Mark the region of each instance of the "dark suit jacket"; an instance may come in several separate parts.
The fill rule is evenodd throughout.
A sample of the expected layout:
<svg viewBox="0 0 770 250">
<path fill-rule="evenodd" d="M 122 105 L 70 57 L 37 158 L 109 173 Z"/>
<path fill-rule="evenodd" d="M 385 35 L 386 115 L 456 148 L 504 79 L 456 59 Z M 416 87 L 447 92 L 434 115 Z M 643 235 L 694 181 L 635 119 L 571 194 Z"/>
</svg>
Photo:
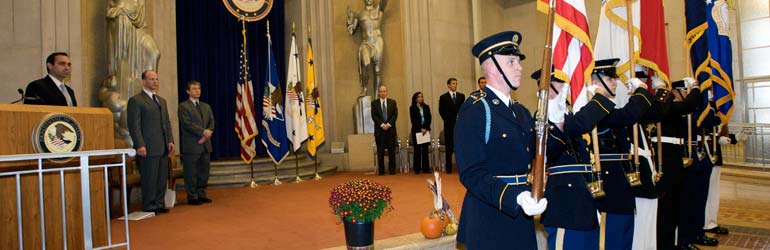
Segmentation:
<svg viewBox="0 0 770 250">
<path fill-rule="evenodd" d="M 417 106 L 411 106 L 410 111 L 411 133 L 410 137 L 413 145 L 416 145 L 416 133 L 420 133 L 422 128 L 430 131 L 431 122 L 432 116 L 430 110 L 429 105 L 423 103 L 424 122 L 421 122 L 421 117 L 419 109 Z"/>
<path fill-rule="evenodd" d="M 465 95 L 459 92 L 456 92 L 456 100 L 453 104 L 451 96 L 449 92 L 448 92 L 440 96 L 439 103 L 439 112 L 441 117 L 444 122 L 444 129 L 449 130 L 453 129 L 456 122 L 456 117 L 461 105 L 465 100 Z M 451 134 L 445 134 L 445 136 L 451 136 Z M 447 133 L 450 131 L 445 131 Z"/>
<path fill-rule="evenodd" d="M 173 136 L 170 124 L 169 115 L 165 98 L 156 95 L 160 103 L 160 110 L 155 101 L 143 91 L 129 99 L 127 110 L 127 120 L 129 132 L 133 141 L 134 148 L 146 147 L 148 157 L 155 156 L 163 156 L 168 153 L 167 148 L 169 143 L 173 143 Z"/>
<path fill-rule="evenodd" d="M 31 100 L 25 99 L 24 104 L 50 105 L 63 106 L 67 106 L 66 98 L 51 78 L 48 75 L 43 78 L 34 81 L 28 84 L 24 96 L 30 98 L 39 98 L 36 100 Z M 75 98 L 74 92 L 69 86 L 65 85 L 74 106 L 77 106 L 77 102 Z"/>
<path fill-rule="evenodd" d="M 191 100 L 188 99 L 179 104 L 178 115 L 180 126 L 180 152 L 183 154 L 200 154 L 206 152 L 212 152 L 212 146 L 210 138 L 203 144 L 198 144 L 199 139 L 203 136 L 204 129 L 208 129 L 214 132 L 215 121 L 211 107 L 207 103 L 199 101 L 200 108 L 200 112 Z"/>
<path fill-rule="evenodd" d="M 398 114 L 397 106 L 396 102 L 392 99 L 388 98 L 386 101 L 387 105 L 387 119 L 383 119 L 381 103 L 380 98 L 376 98 L 371 104 L 371 115 L 374 122 L 375 138 L 385 135 L 392 136 L 392 139 L 395 139 L 396 135 L 396 122 Z M 384 133 L 380 125 L 384 124 L 389 123 L 392 127 L 388 128 L 388 133 Z"/>
</svg>

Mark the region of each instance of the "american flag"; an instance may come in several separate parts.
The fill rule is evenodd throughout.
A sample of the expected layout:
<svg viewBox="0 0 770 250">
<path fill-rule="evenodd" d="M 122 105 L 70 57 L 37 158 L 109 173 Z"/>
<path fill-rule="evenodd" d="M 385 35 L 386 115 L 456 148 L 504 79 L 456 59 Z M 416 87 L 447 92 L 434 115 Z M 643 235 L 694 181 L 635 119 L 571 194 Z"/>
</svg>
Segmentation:
<svg viewBox="0 0 770 250">
<path fill-rule="evenodd" d="M 248 66 L 246 65 L 245 50 L 242 44 L 241 48 L 240 65 L 241 65 L 239 70 L 240 74 L 239 80 L 237 83 L 236 106 L 237 106 L 235 117 L 235 130 L 240 140 L 241 147 L 241 151 L 240 155 L 244 162 L 249 163 L 253 160 L 256 155 L 256 142 L 255 138 L 258 134 L 258 128 L 255 119 L 254 98 L 252 82 L 248 78 Z"/>
<path fill-rule="evenodd" d="M 573 105 L 573 111 L 577 112 L 579 109 L 587 103 L 587 97 L 583 87 L 589 80 L 594 67 L 593 50 L 591 45 L 585 4 L 583 0 L 555 0 L 555 8 L 556 14 L 552 41 L 554 74 L 559 78 L 569 82 L 571 93 L 571 101 Z M 547 14 L 550 10 L 548 0 L 539 0 L 537 4 L 538 10 Z"/>
</svg>

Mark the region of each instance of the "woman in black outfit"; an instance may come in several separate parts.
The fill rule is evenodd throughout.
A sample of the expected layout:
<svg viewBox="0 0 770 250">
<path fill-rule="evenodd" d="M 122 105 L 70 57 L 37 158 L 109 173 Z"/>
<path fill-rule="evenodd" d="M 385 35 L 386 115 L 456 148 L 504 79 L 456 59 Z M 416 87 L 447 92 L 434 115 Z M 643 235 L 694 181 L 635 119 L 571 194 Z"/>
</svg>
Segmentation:
<svg viewBox="0 0 770 250">
<path fill-rule="evenodd" d="M 419 92 L 413 93 L 410 109 L 411 133 L 411 140 L 414 147 L 413 160 L 413 167 L 415 174 L 419 174 L 421 171 L 425 173 L 431 173 L 429 162 L 429 158 L 428 147 L 431 143 L 417 144 L 416 138 L 416 134 L 420 133 L 424 134 L 430 131 L 431 117 L 430 109 L 428 105 L 424 103 L 423 93 Z"/>
</svg>

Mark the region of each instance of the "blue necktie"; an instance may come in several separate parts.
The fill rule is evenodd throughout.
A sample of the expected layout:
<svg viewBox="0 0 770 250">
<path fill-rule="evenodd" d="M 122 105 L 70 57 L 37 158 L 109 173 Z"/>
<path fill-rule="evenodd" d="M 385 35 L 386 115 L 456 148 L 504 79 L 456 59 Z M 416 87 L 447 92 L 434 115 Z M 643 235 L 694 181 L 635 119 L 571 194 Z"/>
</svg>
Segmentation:
<svg viewBox="0 0 770 250">
<path fill-rule="evenodd" d="M 384 101 L 382 102 L 383 120 L 385 122 L 387 122 L 387 108 L 386 101 Z"/>
</svg>

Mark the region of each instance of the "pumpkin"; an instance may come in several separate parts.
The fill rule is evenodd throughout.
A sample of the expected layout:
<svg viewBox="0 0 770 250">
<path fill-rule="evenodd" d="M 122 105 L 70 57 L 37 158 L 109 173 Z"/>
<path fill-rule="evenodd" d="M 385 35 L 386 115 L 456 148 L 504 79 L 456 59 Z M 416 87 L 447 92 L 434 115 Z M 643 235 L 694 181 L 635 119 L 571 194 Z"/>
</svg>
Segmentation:
<svg viewBox="0 0 770 250">
<path fill-rule="evenodd" d="M 425 238 L 432 239 L 441 237 L 444 229 L 445 221 L 446 216 L 444 216 L 439 212 L 433 211 L 422 220 L 421 225 L 421 231 Z"/>
</svg>

